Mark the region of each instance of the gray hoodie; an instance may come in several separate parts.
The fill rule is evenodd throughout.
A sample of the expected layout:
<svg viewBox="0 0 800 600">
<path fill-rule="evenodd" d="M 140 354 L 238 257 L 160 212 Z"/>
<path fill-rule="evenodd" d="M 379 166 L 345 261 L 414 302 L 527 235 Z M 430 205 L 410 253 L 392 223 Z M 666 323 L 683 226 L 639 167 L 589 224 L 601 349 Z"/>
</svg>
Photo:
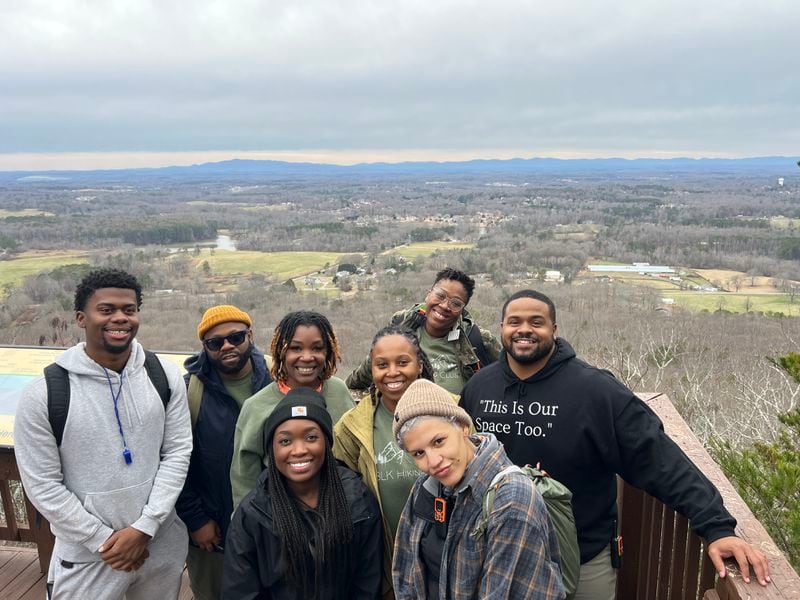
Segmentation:
<svg viewBox="0 0 800 600">
<path fill-rule="evenodd" d="M 69 372 L 71 398 L 61 446 L 57 446 L 49 423 L 46 384 L 42 376 L 25 387 L 16 414 L 14 432 L 16 456 L 24 487 L 32 503 L 50 523 L 56 537 L 55 556 L 75 562 L 100 561 L 98 549 L 114 531 L 131 526 L 156 538 L 160 527 L 176 519 L 174 506 L 186 477 L 192 445 L 192 437 L 185 385 L 177 365 L 161 360 L 169 382 L 171 397 L 166 410 L 144 367 L 144 350 L 134 339 L 130 357 L 122 373 L 122 390 L 118 399 L 118 410 L 127 445 L 132 454 L 132 464 L 126 464 L 122 454 L 123 446 L 106 371 L 86 354 L 82 343 L 65 351 L 55 361 Z M 107 370 L 115 394 L 120 389 L 120 373 Z"/>
</svg>

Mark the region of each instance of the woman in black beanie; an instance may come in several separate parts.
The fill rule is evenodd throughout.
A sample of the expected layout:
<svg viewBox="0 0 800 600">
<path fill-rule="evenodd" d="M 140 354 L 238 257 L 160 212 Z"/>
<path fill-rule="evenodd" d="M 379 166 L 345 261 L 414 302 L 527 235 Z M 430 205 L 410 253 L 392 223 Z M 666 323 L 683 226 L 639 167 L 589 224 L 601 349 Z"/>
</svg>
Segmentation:
<svg viewBox="0 0 800 600">
<path fill-rule="evenodd" d="M 331 451 L 333 443 L 332 420 L 321 395 L 313 389 L 302 387 L 290 391 L 270 415 L 264 426 L 264 447 L 266 466 L 255 489 L 244 499 L 235 513 L 227 535 L 223 580 L 222 599 L 239 600 L 260 598 L 302 600 L 376 599 L 380 596 L 383 534 L 379 508 L 376 499 L 354 472 L 336 463 Z"/>
</svg>

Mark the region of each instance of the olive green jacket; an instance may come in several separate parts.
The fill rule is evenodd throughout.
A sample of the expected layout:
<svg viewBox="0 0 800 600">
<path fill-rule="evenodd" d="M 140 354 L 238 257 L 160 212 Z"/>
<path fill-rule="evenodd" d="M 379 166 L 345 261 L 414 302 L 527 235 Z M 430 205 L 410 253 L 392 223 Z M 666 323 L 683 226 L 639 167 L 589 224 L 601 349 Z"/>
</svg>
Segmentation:
<svg viewBox="0 0 800 600">
<path fill-rule="evenodd" d="M 482 367 L 487 365 L 481 365 L 469 338 L 469 333 L 473 325 L 477 326 L 465 308 L 454 326 L 460 330 L 460 334 L 455 343 L 455 352 L 463 380 L 467 381 Z M 371 367 L 368 356 L 359 366 L 350 373 L 346 380 L 347 385 L 350 389 L 359 390 L 367 389 L 372 382 Z M 389 324 L 410 329 L 418 336 L 418 328 L 413 328 L 413 323 L 419 320 L 418 315 L 420 308 L 424 308 L 425 304 L 420 304 L 411 308 L 394 313 Z M 500 343 L 489 331 L 479 327 L 480 334 L 487 354 L 491 362 L 497 361 L 501 348 Z"/>
<path fill-rule="evenodd" d="M 377 406 L 367 393 L 356 406 L 343 415 L 334 427 L 335 444 L 333 450 L 335 456 L 353 470 L 359 473 L 367 487 L 373 492 L 380 506 L 383 524 L 384 539 L 383 596 L 391 589 L 391 570 L 394 541 L 391 528 L 389 527 L 384 514 L 378 487 L 377 460 L 374 449 L 374 417 Z"/>
</svg>

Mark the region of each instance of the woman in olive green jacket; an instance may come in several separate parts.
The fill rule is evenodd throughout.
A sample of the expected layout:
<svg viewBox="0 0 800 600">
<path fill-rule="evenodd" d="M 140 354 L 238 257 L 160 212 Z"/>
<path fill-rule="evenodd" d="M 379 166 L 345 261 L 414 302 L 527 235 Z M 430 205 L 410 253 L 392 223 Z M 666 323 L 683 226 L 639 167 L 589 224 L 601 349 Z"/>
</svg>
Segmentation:
<svg viewBox="0 0 800 600">
<path fill-rule="evenodd" d="M 380 504 L 384 530 L 384 576 L 383 599 L 393 598 L 391 586 L 391 566 L 395 531 L 405 502 L 419 473 L 412 459 L 398 447 L 392 433 L 393 414 L 398 401 L 410 384 L 419 378 L 433 380 L 433 370 L 424 352 L 420 349 L 417 337 L 406 330 L 393 325 L 380 330 L 375 336 L 370 353 L 373 383 L 368 394 L 355 407 L 344 414 L 335 426 L 335 439 L 334 454 L 349 467 L 361 474 L 364 482 L 376 496 Z"/>
</svg>

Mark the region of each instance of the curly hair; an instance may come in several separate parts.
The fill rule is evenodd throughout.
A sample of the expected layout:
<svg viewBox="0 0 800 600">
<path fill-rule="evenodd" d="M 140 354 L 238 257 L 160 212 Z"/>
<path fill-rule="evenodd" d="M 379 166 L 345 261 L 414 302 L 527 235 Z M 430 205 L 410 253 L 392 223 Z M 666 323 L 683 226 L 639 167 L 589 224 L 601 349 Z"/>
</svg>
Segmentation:
<svg viewBox="0 0 800 600">
<path fill-rule="evenodd" d="M 326 356 L 322 379 L 327 380 L 335 373 L 337 364 L 340 359 L 340 350 L 337 338 L 329 321 L 323 314 L 312 311 L 301 310 L 289 313 L 283 317 L 275 329 L 271 344 L 270 352 L 273 358 L 273 364 L 270 372 L 274 381 L 285 380 L 287 373 L 285 361 L 286 352 L 298 326 L 316 327 L 322 336 L 326 346 Z"/>
<path fill-rule="evenodd" d="M 300 508 L 277 467 L 271 446 L 267 450 L 267 490 L 272 503 L 274 520 L 286 560 L 288 582 L 300 592 L 302 598 L 318 598 L 322 589 L 331 589 L 344 591 L 348 589 L 347 574 L 350 570 L 353 534 L 353 525 L 351 511 L 331 448 L 331 442 L 323 435 L 325 442 L 325 460 L 320 472 L 317 512 L 320 517 L 320 539 L 314 540 L 316 551 L 312 554 L 309 549 L 308 534 Z"/>
<path fill-rule="evenodd" d="M 426 354 L 420 345 L 418 337 L 409 329 L 395 325 L 389 325 L 379 330 L 373 338 L 369 355 L 369 362 L 372 363 L 372 353 L 375 346 L 378 341 L 383 338 L 392 335 L 398 335 L 406 339 L 416 351 L 416 357 L 421 366 L 421 370 L 418 378 L 434 381 L 434 370 Z M 369 391 L 370 398 L 374 405 L 377 401 L 377 389 L 374 381 L 370 384 Z"/>
<path fill-rule="evenodd" d="M 456 281 L 462 284 L 467 294 L 466 303 L 469 303 L 475 288 L 475 280 L 464 272 L 459 270 L 448 267 L 438 272 L 435 278 L 434 285 L 444 280 L 449 280 Z"/>
<path fill-rule="evenodd" d="M 111 268 L 104 268 L 91 271 L 83 278 L 76 288 L 74 299 L 74 310 L 77 312 L 85 310 L 87 301 L 97 289 L 112 288 L 131 289 L 136 293 L 137 309 L 141 309 L 142 299 L 142 287 L 136 278 L 132 275 L 122 270 Z"/>
</svg>

